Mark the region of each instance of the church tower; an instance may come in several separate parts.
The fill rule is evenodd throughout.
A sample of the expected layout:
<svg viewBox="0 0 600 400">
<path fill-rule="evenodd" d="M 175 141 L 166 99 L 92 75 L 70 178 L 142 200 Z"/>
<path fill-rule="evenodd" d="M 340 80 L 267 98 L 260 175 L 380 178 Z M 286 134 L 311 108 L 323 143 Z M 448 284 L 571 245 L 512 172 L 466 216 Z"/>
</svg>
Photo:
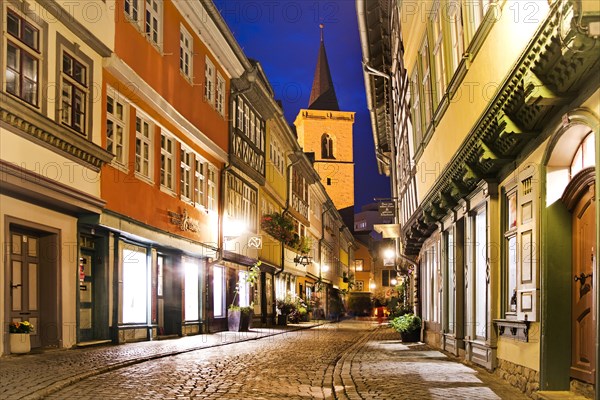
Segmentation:
<svg viewBox="0 0 600 400">
<path fill-rule="evenodd" d="M 338 210 L 349 209 L 353 215 L 354 197 L 353 128 L 355 112 L 340 111 L 326 54 L 323 35 L 323 25 L 320 25 L 321 31 L 321 38 L 315 73 L 308 108 L 301 109 L 294 123 L 297 132 L 299 144 L 306 153 L 314 153 L 314 167 L 321 179 L 323 185 Z"/>
</svg>

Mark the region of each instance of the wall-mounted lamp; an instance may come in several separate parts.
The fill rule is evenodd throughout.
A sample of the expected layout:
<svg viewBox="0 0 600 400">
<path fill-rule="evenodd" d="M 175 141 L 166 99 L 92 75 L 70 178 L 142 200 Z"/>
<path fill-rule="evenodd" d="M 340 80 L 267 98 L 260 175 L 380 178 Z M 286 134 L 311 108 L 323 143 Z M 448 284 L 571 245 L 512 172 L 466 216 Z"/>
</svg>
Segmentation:
<svg viewBox="0 0 600 400">
<path fill-rule="evenodd" d="M 297 265 L 299 264 L 305 267 L 312 262 L 311 257 L 306 255 L 301 255 L 303 256 L 296 256 L 293 261 Z"/>
</svg>

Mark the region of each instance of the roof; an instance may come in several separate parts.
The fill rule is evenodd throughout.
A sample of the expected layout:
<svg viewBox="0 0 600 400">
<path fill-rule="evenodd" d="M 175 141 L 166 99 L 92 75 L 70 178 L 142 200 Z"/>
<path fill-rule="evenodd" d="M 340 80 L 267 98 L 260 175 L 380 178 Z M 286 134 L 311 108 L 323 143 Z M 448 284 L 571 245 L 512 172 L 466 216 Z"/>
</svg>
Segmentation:
<svg viewBox="0 0 600 400">
<path fill-rule="evenodd" d="M 321 23 L 321 40 L 312 88 L 309 101 L 308 109 L 325 110 L 330 110 L 339 111 L 339 107 L 329 67 L 323 37 L 323 26 Z"/>
</svg>

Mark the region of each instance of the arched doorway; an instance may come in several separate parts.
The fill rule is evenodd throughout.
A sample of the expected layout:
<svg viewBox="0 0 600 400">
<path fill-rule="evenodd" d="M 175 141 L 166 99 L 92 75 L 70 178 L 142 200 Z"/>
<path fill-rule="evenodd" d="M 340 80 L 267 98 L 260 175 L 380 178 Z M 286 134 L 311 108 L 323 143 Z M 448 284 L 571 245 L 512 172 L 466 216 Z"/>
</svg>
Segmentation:
<svg viewBox="0 0 600 400">
<path fill-rule="evenodd" d="M 542 285 L 542 310 L 541 390 L 567 390 L 574 387 L 593 394 L 596 378 L 597 298 L 597 271 L 596 258 L 597 248 L 596 189 L 597 185 L 595 131 L 590 127 L 598 125 L 587 117 L 574 119 L 559 129 L 552 139 L 544 161 L 546 176 L 545 226 L 542 230 L 544 248 L 542 252 L 544 259 Z"/>
</svg>

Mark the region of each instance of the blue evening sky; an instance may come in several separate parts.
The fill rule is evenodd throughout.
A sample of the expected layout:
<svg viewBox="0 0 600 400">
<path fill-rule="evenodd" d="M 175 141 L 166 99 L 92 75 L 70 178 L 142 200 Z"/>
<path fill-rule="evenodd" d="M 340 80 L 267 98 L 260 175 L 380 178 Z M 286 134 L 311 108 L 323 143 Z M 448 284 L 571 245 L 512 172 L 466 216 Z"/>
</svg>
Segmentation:
<svg viewBox="0 0 600 400">
<path fill-rule="evenodd" d="M 361 63 L 362 57 L 358 30 L 355 4 L 353 0 L 322 1 L 306 0 L 213 0 L 217 6 L 246 55 L 260 62 L 275 92 L 275 97 L 282 101 L 286 118 L 291 125 L 301 108 L 307 108 L 318 54 L 320 35 L 319 23 L 324 23 L 325 44 L 333 81 L 341 111 L 356 111 L 354 131 L 355 190 L 355 205 L 357 212 L 362 205 L 372 202 L 374 198 L 390 197 L 389 178 L 378 175 L 371 126 L 367 107 Z"/>
</svg>

